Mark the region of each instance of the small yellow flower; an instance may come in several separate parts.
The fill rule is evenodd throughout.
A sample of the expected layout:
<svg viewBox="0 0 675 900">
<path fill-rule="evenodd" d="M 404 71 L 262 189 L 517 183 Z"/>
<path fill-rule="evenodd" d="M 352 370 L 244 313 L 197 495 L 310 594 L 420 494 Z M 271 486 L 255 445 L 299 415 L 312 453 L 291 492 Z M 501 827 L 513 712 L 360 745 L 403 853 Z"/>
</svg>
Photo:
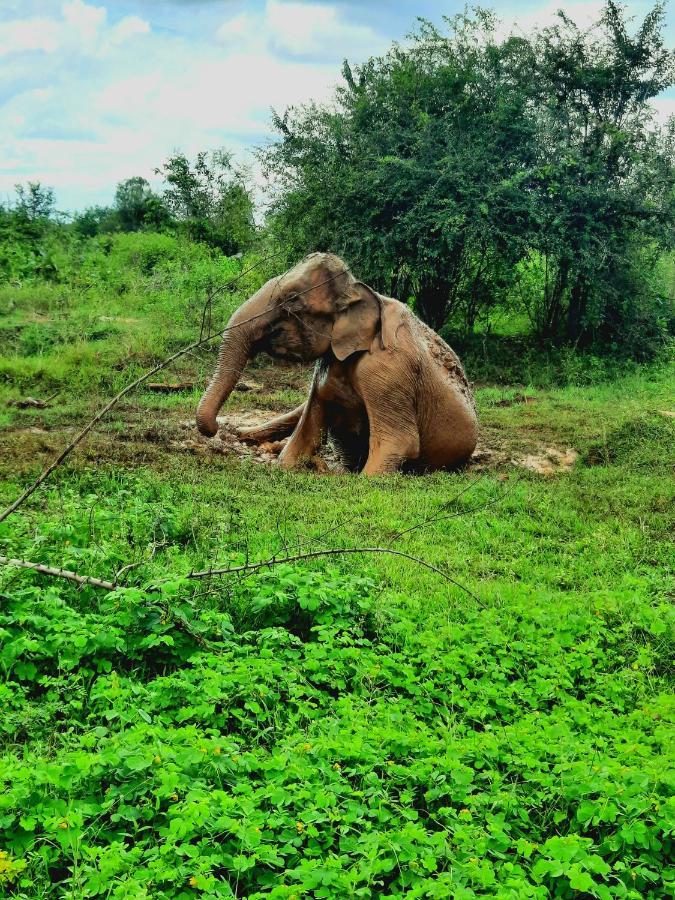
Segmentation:
<svg viewBox="0 0 675 900">
<path fill-rule="evenodd" d="M 200 748 L 200 752 L 206 754 L 208 751 L 209 750 L 205 747 L 203 746 L 201 747 Z"/>
<path fill-rule="evenodd" d="M 637 670 L 639 667 L 637 662 L 636 662 L 632 664 L 632 668 L 633 670 Z"/>
<path fill-rule="evenodd" d="M 459 815 L 463 817 L 467 818 L 471 817 L 471 813 L 469 809 L 465 808 L 464 808 L 460 811 Z"/>
<path fill-rule="evenodd" d="M 64 820 L 59 823 L 58 827 L 63 830 L 67 830 L 69 826 L 67 821 Z"/>
<path fill-rule="evenodd" d="M 153 761 L 156 764 L 160 764 L 162 760 L 161 761 L 161 756 L 157 754 L 157 755 L 154 756 Z"/>
<path fill-rule="evenodd" d="M 304 824 L 300 821 L 299 821 L 297 822 L 296 823 L 296 827 L 297 831 L 299 834 L 303 832 L 304 828 Z"/>
<path fill-rule="evenodd" d="M 392 766 L 390 765 L 394 765 L 394 761 L 392 760 L 387 760 L 387 765 Z"/>
<path fill-rule="evenodd" d="M 175 802 L 179 800 L 179 797 L 177 793 L 173 793 L 170 799 Z"/>
<path fill-rule="evenodd" d="M 192 876 L 189 880 L 189 885 L 192 887 L 196 887 L 197 885 L 197 881 L 196 877 Z"/>
<path fill-rule="evenodd" d="M 307 743 L 303 744 L 303 749 L 306 751 L 308 751 L 312 749 L 312 745 L 310 743 Z"/>
<path fill-rule="evenodd" d="M 333 766 L 333 769 L 338 772 L 341 771 L 341 766 L 340 764 L 336 762 Z"/>
<path fill-rule="evenodd" d="M 214 755 L 220 755 L 221 753 L 221 748 L 218 746 L 216 746 L 213 751 Z"/>
<path fill-rule="evenodd" d="M 256 826 L 255 829 L 255 830 L 257 833 L 261 833 L 261 831 L 260 827 Z"/>
</svg>

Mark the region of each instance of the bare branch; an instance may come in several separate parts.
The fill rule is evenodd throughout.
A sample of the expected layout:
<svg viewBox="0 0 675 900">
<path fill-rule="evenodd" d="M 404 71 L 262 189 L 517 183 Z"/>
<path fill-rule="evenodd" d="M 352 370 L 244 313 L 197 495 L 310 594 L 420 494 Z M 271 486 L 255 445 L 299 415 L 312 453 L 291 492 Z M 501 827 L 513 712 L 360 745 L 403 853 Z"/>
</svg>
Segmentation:
<svg viewBox="0 0 675 900">
<path fill-rule="evenodd" d="M 446 581 L 462 590 L 480 605 L 485 606 L 479 597 L 464 585 L 454 579 L 446 572 L 423 559 L 402 551 L 381 547 L 360 547 L 356 548 L 329 548 L 280 557 L 275 556 L 261 561 L 225 568 L 216 568 L 190 573 L 184 577 L 189 580 L 204 579 L 219 576 L 249 574 L 267 568 L 271 568 L 277 565 L 328 556 L 363 554 L 385 554 L 404 558 L 439 575 Z M 0 556 L 0 564 L 13 565 L 53 577 L 58 577 L 73 581 L 81 585 L 87 585 L 111 591 L 119 587 L 116 583 L 89 576 L 83 576 L 71 571 L 52 567 L 20 559 L 16 559 Z M 148 588 L 149 592 L 159 588 Z"/>
<path fill-rule="evenodd" d="M 405 552 L 384 547 L 359 547 L 355 548 L 329 548 L 305 552 L 283 557 L 275 557 L 254 563 L 249 563 L 239 566 L 219 569 L 215 568 L 198 572 L 191 572 L 186 578 L 193 579 L 199 579 L 238 573 L 253 572 L 280 564 L 321 557 L 337 555 L 364 554 L 385 554 L 405 558 L 439 575 L 445 580 L 464 591 L 483 607 L 483 604 L 479 597 L 461 583 L 449 576 L 447 572 L 421 558 Z"/>
<path fill-rule="evenodd" d="M 81 442 L 100 420 L 125 396 L 157 372 L 165 368 L 177 359 L 189 353 L 195 349 L 228 332 L 244 326 L 269 314 L 269 309 L 233 325 L 226 327 L 221 331 L 200 339 L 176 352 L 128 385 L 103 407 L 96 415 L 76 436 L 73 440 L 25 491 L 8 507 L 0 515 L 0 524 L 22 505 Z M 348 270 L 342 270 L 323 281 L 291 296 L 286 302 L 290 301 L 330 282 L 344 274 Z M 242 272 L 231 281 L 229 287 L 243 276 L 270 258 L 266 257 Z"/>
<path fill-rule="evenodd" d="M 72 571 L 36 563 L 25 560 L 0 556 L 0 563 L 7 565 L 35 571 L 41 574 L 64 579 L 72 581 L 82 586 L 90 586 L 110 591 L 114 591 L 117 587 L 114 583 L 91 576 L 86 576 L 80 575 Z"/>
</svg>

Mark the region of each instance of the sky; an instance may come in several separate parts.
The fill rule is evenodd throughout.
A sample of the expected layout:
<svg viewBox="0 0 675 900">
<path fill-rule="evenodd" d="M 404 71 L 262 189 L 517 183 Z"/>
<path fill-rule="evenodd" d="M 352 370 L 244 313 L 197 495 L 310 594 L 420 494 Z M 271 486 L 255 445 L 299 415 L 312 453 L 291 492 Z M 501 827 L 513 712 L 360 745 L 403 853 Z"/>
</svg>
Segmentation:
<svg viewBox="0 0 675 900">
<path fill-rule="evenodd" d="M 377 0 L 317 2 L 310 0 L 0 0 L 0 200 L 12 195 L 15 183 L 37 180 L 55 189 L 57 208 L 66 212 L 111 202 L 117 182 L 139 174 L 156 184 L 155 171 L 175 149 L 192 156 L 201 150 L 227 147 L 243 164 L 251 163 L 250 149 L 271 141 L 270 112 L 308 101 L 327 99 L 338 80 L 344 57 L 354 64 L 385 51 L 393 40 L 404 40 L 419 15 L 440 24 L 441 18 L 464 10 L 464 0 Z M 542 3 L 513 0 L 483 0 L 502 19 L 504 32 L 550 23 L 561 5 L 580 26 L 596 17 L 601 4 L 597 0 Z M 660 118 L 675 112 L 675 91 L 669 91 L 655 102 Z M 675 46 L 675 10 L 671 1 L 667 14 L 667 42 Z M 653 5 L 642 0 L 628 0 L 628 12 L 639 18 Z"/>
</svg>

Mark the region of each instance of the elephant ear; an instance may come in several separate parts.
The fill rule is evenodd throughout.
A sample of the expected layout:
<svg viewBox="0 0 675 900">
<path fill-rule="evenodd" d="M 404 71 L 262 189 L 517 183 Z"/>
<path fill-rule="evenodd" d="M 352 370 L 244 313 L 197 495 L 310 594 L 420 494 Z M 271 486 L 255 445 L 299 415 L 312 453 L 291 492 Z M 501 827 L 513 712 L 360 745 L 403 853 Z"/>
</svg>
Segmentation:
<svg viewBox="0 0 675 900">
<path fill-rule="evenodd" d="M 331 340 L 331 347 L 336 358 L 341 361 L 357 351 L 370 350 L 381 322 L 381 307 L 378 295 L 364 284 L 355 281 L 348 296 L 340 301 L 338 313 L 333 326 Z"/>
</svg>

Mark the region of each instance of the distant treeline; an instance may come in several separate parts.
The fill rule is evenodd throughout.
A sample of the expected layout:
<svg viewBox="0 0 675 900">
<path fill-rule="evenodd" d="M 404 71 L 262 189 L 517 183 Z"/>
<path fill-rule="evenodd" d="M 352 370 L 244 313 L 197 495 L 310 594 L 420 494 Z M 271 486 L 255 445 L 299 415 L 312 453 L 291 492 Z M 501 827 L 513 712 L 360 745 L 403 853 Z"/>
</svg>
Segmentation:
<svg viewBox="0 0 675 900">
<path fill-rule="evenodd" d="M 346 258 L 360 277 L 412 304 L 431 326 L 465 334 L 488 331 L 497 323 L 520 321 L 539 341 L 647 359 L 663 347 L 674 330 L 672 252 L 675 241 L 675 120 L 658 125 L 649 101 L 675 83 L 675 53 L 664 44 L 664 4 L 658 3 L 640 24 L 630 23 L 622 6 L 607 1 L 596 24 L 583 31 L 561 12 L 555 25 L 524 35 L 499 36 L 494 16 L 483 9 L 445 20 L 442 28 L 421 20 L 408 42 L 355 68 L 344 62 L 343 80 L 329 103 L 303 105 L 272 117 L 278 140 L 257 153 L 270 188 L 263 226 L 254 227 L 252 192 L 227 153 L 200 154 L 195 164 L 178 153 L 157 172 L 164 177 L 164 191 L 156 195 L 141 177 L 119 184 L 112 207 L 87 209 L 68 227 L 84 237 L 117 230 L 175 230 L 231 255 L 270 235 L 285 248 L 288 263 L 311 250 L 331 250 Z M 41 188 L 21 189 L 14 207 L 3 210 L 2 232 L 22 214 L 25 223 L 45 221 L 44 203 L 30 207 Z M 0 251 L 0 278 L 12 272 Z"/>
</svg>

